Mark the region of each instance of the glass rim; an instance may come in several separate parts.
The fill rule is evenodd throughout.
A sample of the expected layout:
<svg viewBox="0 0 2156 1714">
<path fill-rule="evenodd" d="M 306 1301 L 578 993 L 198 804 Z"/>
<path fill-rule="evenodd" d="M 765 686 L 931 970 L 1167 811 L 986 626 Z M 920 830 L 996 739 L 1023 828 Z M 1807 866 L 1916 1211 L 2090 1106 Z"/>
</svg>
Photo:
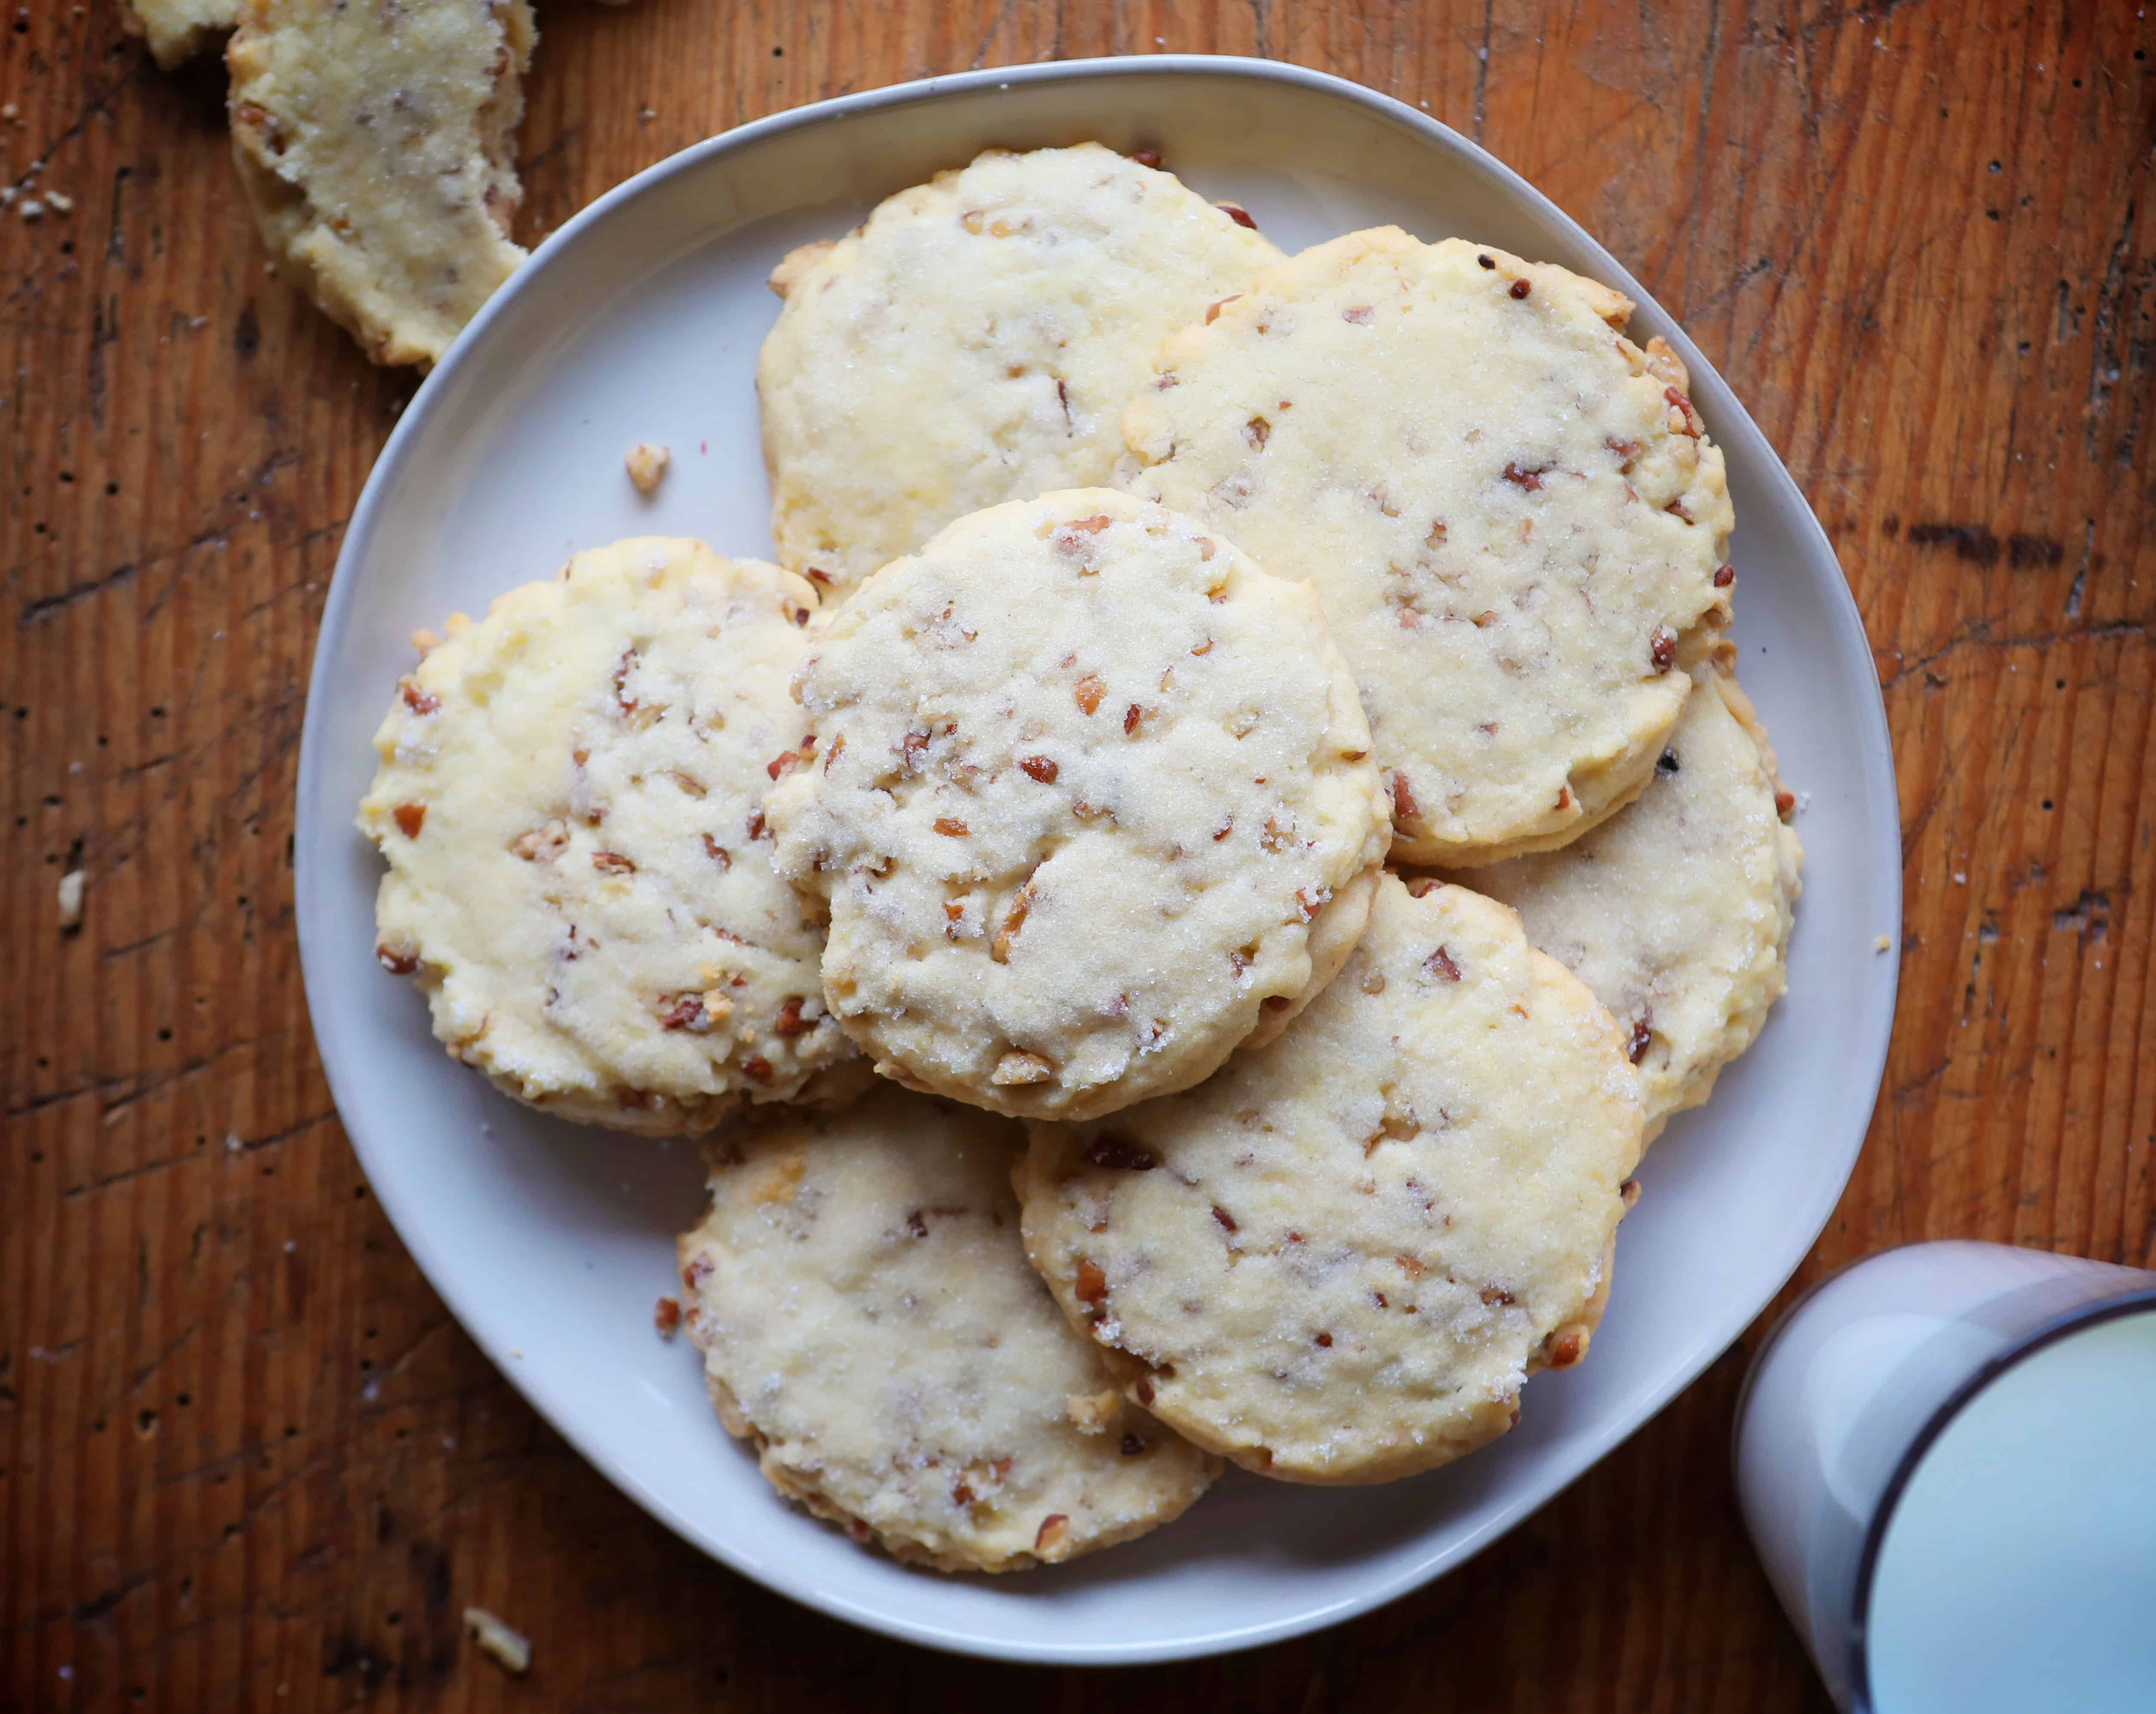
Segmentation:
<svg viewBox="0 0 2156 1714">
<path fill-rule="evenodd" d="M 1851 1714 L 1877 1714 L 1870 1682 L 1869 1609 L 1875 1573 L 1889 1526 L 1909 1483 L 1933 1445 L 1964 1409 L 1997 1379 L 2043 1348 L 2103 1321 L 2142 1313 L 2156 1313 L 2156 1285 L 2076 1305 L 2043 1321 L 1985 1359 L 1932 1411 L 1898 1458 L 1867 1526 L 1853 1582 L 1851 1609 L 1845 1616 L 1851 1668 Z"/>
</svg>

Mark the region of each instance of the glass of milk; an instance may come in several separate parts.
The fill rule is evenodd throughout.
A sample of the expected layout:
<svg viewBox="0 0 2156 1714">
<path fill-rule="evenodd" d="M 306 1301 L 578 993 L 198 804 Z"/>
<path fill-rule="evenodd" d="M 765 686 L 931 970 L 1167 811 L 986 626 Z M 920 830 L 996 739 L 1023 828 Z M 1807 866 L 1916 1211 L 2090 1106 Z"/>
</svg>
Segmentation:
<svg viewBox="0 0 2156 1714">
<path fill-rule="evenodd" d="M 1884 1253 L 1830 1276 L 1793 1306 L 1758 1353 L 1739 1404 L 1733 1453 L 1740 1504 L 1769 1579 L 1844 1714 L 2145 1714 L 2156 1708 L 2156 1273 L 1987 1243 L 1940 1241 Z"/>
</svg>

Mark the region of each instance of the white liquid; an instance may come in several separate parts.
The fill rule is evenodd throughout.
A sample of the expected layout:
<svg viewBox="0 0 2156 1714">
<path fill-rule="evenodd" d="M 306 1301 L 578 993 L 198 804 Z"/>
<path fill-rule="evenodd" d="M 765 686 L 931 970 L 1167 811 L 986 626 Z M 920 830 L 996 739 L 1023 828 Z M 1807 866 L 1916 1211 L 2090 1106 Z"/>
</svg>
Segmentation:
<svg viewBox="0 0 2156 1714">
<path fill-rule="evenodd" d="M 1964 1407 L 1923 1458 L 1889 1522 L 1871 1595 L 1868 1630 L 1872 1704 L 1878 1714 L 2141 1714 L 2156 1709 L 2156 1311 L 2118 1316 L 2053 1343 L 2009 1369 Z"/>
</svg>

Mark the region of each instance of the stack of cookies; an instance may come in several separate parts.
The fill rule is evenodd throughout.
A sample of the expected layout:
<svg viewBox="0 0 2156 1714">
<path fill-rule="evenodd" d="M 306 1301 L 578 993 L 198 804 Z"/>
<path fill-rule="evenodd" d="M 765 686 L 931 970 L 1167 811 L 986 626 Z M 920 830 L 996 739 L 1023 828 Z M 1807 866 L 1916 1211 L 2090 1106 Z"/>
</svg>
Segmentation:
<svg viewBox="0 0 2156 1714">
<path fill-rule="evenodd" d="M 1732 677 L 1725 475 L 1672 350 L 1624 337 L 1631 304 L 1595 282 L 1486 246 L 1374 229 L 1283 257 L 1240 208 L 1206 203 L 1149 158 L 1089 145 L 981 158 L 889 200 L 853 233 L 785 258 L 759 377 L 778 566 L 654 537 L 597 548 L 435 638 L 395 694 L 361 823 L 389 860 L 377 906 L 381 962 L 418 980 L 448 1050 L 517 1099 L 568 1118 L 642 1132 L 707 1134 L 711 1210 L 680 1241 L 682 1313 L 720 1416 L 784 1495 L 904 1560 L 944 1570 L 1012 1570 L 1110 1546 L 1177 1516 L 1229 1461 L 1292 1482 L 1374 1483 L 1469 1454 L 1517 1421 L 1524 1381 L 1587 1355 L 1643 1145 L 1753 1041 L 1779 993 L 1801 860 L 1770 747 Z"/>
</svg>

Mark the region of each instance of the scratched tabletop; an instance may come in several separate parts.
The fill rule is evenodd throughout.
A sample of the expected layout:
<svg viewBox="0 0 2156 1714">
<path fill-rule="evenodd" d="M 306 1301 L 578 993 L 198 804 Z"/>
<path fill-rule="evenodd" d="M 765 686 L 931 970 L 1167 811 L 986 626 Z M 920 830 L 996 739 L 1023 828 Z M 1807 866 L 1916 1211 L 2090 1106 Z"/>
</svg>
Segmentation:
<svg viewBox="0 0 2156 1714">
<path fill-rule="evenodd" d="M 218 59 L 160 73 L 105 0 L 0 13 L 0 1707 L 188 1710 L 547 1708 L 598 1710 L 1123 1709 L 1822 1710 L 1826 1706 L 1742 1535 L 1726 1459 L 1737 1388 L 1764 1320 L 1668 1409 L 1553 1504 L 1463 1569 L 1353 1624 L 1247 1655 L 1159 1670 L 1059 1674 L 930 1655 L 800 1610 L 701 1557 L 615 1492 L 525 1405 L 451 1321 L 373 1202 L 326 1091 L 300 993 L 290 855 L 295 762 L 311 649 L 346 519 L 415 378 L 377 369 L 287 285 L 271 276 L 228 159 Z M 545 3 L 521 144 L 526 244 L 631 172 L 710 133 L 805 101 L 967 66 L 1160 49 L 1260 54 L 1325 69 L 1406 100 L 1484 143 L 1584 223 L 1672 310 L 1749 405 L 1833 537 L 1871 639 L 1898 767 L 1907 911 L 1896 1033 L 1878 1109 L 1851 1187 L 1790 1291 L 1886 1245 L 1963 1234 L 2156 1266 L 2156 29 L 2133 0 L 1629 4 L 1250 0 L 639 0 L 623 8 Z M 500 1612 L 533 1638 L 533 1671 L 513 1681 L 462 1636 L 466 1604 Z M 83 871 L 81 926 L 63 931 L 59 883 Z"/>
</svg>

